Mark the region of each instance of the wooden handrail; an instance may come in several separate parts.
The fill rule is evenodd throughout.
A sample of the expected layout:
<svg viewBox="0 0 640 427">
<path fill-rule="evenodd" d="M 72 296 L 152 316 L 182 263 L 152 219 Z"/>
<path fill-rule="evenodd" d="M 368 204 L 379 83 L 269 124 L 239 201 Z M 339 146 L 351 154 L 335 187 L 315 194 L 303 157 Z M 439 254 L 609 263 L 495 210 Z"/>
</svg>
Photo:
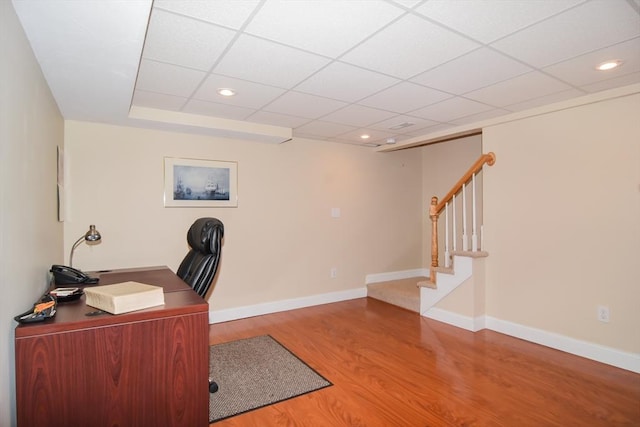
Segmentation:
<svg viewBox="0 0 640 427">
<path fill-rule="evenodd" d="M 479 157 L 476 161 L 451 189 L 444 198 L 442 198 L 436 206 L 436 212 L 439 214 L 445 206 L 452 198 L 456 194 L 460 191 L 463 185 L 470 180 L 473 175 L 481 170 L 485 163 L 491 166 L 495 163 L 496 158 L 494 152 L 490 152 Z"/>
<path fill-rule="evenodd" d="M 435 284 L 435 270 L 438 266 L 438 256 L 439 252 L 438 245 L 438 241 L 437 222 L 440 214 L 448 202 L 452 200 L 453 196 L 458 193 L 467 182 L 471 179 L 473 175 L 479 172 L 485 164 L 492 166 L 495 162 L 496 158 L 494 152 L 490 152 L 479 157 L 476 161 L 462 177 L 458 181 L 440 202 L 436 196 L 431 198 L 429 213 L 430 218 L 432 222 L 431 260 L 430 277 L 430 282 Z"/>
</svg>

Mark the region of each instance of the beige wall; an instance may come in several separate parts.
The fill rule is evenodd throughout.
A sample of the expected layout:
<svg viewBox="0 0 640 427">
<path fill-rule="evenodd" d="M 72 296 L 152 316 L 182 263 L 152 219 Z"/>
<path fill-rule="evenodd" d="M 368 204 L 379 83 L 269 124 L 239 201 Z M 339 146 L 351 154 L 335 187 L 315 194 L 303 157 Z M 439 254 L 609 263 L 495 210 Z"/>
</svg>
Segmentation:
<svg viewBox="0 0 640 427">
<path fill-rule="evenodd" d="M 487 313 L 495 318 L 630 352 L 640 353 L 640 335 L 637 330 L 640 323 L 640 270 L 637 265 L 640 257 L 640 110 L 640 94 L 564 110 L 485 128 L 483 137 L 484 151 L 495 151 L 498 161 L 484 172 L 484 220 L 487 249 L 490 255 L 486 261 Z M 598 304 L 610 307 L 611 320 L 608 324 L 599 322 L 595 316 Z"/>
<path fill-rule="evenodd" d="M 421 159 L 415 152 L 377 153 L 362 147 L 307 140 L 295 140 L 279 145 L 233 140 L 224 140 L 203 136 L 67 121 L 65 129 L 65 142 L 69 156 L 70 184 L 68 195 L 71 219 L 65 223 L 65 250 L 94 223 L 103 236 L 103 243 L 93 247 L 81 245 L 74 257 L 74 265 L 85 270 L 148 265 L 167 265 L 175 270 L 187 252 L 186 231 L 195 219 L 202 216 L 217 216 L 225 225 L 225 239 L 219 277 L 209 302 L 213 310 L 232 308 L 364 287 L 365 274 L 411 269 L 421 265 Z M 239 203 L 237 208 L 163 208 L 163 160 L 165 156 L 238 162 Z M 341 208 L 341 218 L 331 218 L 332 207 Z M 330 279 L 330 267 L 338 268 L 338 278 Z"/>
<path fill-rule="evenodd" d="M 14 329 L 16 324 L 13 317 L 29 308 L 45 291 L 47 284 L 47 273 L 52 263 L 62 261 L 62 223 L 58 223 L 56 213 L 56 147 L 63 144 L 63 122 L 22 29 L 10 1 L 0 1 L 0 49 L 2 56 L 0 63 L 0 294 L 0 316 L 2 320 L 0 332 L 0 426 L 15 425 Z"/>
</svg>

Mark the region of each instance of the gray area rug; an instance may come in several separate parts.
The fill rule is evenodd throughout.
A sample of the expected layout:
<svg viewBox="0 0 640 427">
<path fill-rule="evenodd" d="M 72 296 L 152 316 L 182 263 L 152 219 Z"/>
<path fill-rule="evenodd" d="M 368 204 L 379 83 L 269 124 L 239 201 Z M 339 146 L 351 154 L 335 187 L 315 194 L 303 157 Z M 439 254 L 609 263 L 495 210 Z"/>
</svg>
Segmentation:
<svg viewBox="0 0 640 427">
<path fill-rule="evenodd" d="M 209 369 L 211 378 L 217 382 L 219 389 L 216 393 L 210 394 L 209 417 L 210 422 L 217 421 L 333 385 L 269 335 L 256 337 L 210 346 L 209 355 Z"/>
</svg>

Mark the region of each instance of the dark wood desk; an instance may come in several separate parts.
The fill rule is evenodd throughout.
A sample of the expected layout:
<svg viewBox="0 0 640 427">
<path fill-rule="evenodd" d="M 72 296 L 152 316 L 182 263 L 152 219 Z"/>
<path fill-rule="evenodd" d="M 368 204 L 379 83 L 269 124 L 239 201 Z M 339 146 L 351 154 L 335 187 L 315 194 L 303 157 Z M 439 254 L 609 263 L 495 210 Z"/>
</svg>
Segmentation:
<svg viewBox="0 0 640 427">
<path fill-rule="evenodd" d="M 131 280 L 161 286 L 165 289 L 165 305 L 119 315 L 85 316 L 96 309 L 85 304 L 83 295 L 78 301 L 58 304 L 56 316 L 44 322 L 17 326 L 15 333 L 17 418 L 19 427 L 44 426 L 176 426 L 195 427 L 208 425 L 208 304 L 166 267 L 99 272 L 101 285 Z"/>
</svg>

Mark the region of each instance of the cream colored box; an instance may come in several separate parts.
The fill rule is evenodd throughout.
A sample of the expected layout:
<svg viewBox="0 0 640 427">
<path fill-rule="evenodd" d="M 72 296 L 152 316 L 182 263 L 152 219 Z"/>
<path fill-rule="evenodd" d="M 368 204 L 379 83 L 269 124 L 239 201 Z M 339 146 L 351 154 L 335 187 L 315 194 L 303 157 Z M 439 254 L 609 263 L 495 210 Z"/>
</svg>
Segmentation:
<svg viewBox="0 0 640 427">
<path fill-rule="evenodd" d="M 104 311 L 114 314 L 120 314 L 152 307 L 164 304 L 164 295 L 162 287 L 131 281 L 114 284 L 92 287 L 83 289 L 86 296 L 86 304 Z"/>
</svg>

